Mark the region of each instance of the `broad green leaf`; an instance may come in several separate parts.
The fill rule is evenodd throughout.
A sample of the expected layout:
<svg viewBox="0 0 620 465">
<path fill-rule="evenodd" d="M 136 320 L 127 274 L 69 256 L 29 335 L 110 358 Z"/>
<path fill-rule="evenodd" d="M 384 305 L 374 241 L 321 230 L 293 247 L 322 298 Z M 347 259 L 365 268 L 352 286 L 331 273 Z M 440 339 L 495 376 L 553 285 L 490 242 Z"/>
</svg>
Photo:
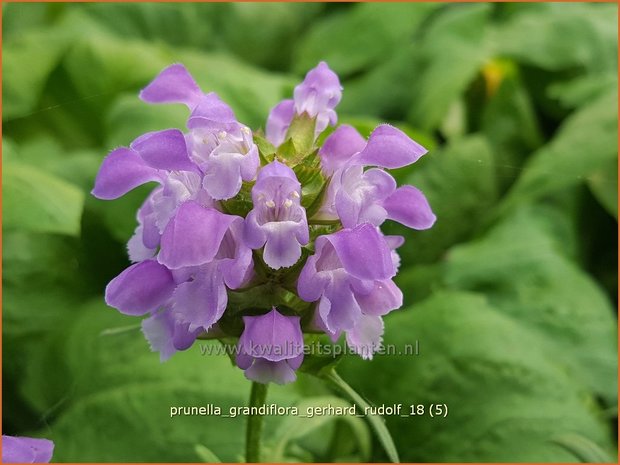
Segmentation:
<svg viewBox="0 0 620 465">
<path fill-rule="evenodd" d="M 106 29 L 111 35 L 129 39 L 139 39 L 151 42 L 162 42 L 175 46 L 189 46 L 202 49 L 215 46 L 216 34 L 215 27 L 222 12 L 224 5 L 199 3 L 183 3 L 179 4 L 169 3 L 146 4 L 138 3 L 119 3 L 115 4 L 97 3 L 81 3 L 79 8 L 89 20 Z"/>
<path fill-rule="evenodd" d="M 506 211 L 515 205 L 551 194 L 568 187 L 578 185 L 595 173 L 617 159 L 617 128 L 618 122 L 617 105 L 617 91 L 602 96 L 576 111 L 564 122 L 551 142 L 534 153 L 524 167 L 524 171 L 503 202 L 502 211 Z"/>
<path fill-rule="evenodd" d="M 100 110 L 102 103 L 109 102 L 115 94 L 132 90 L 136 91 L 155 77 L 162 69 L 178 60 L 162 47 L 137 40 L 123 40 L 97 28 L 96 24 L 74 10 L 71 24 L 76 30 L 76 40 L 63 62 L 71 81 L 81 96 L 88 99 L 83 103 L 97 106 Z M 84 34 L 85 29 L 90 29 L 89 34 Z"/>
<path fill-rule="evenodd" d="M 609 427 L 600 420 L 593 397 L 586 394 L 583 386 L 567 375 L 541 336 L 490 305 L 483 295 L 467 293 L 439 292 L 420 304 L 387 316 L 384 344 L 394 344 L 397 351 L 403 351 L 406 345 L 419 341 L 420 351 L 418 356 L 404 355 L 378 356 L 370 363 L 352 357 L 340 366 L 343 374 L 362 395 L 378 405 L 403 404 L 406 411 L 411 404 L 424 405 L 426 412 L 431 404 L 447 404 L 448 417 L 412 416 L 390 416 L 385 419 L 404 460 L 414 462 L 444 462 L 461 461 L 496 462 L 515 461 L 561 462 L 576 461 L 580 458 L 553 443 L 553 438 L 568 432 L 580 434 L 607 451 L 611 449 Z"/>
<path fill-rule="evenodd" d="M 491 48 L 485 37 L 485 32 L 492 6 L 483 4 L 468 4 L 461 7 L 447 9 L 431 23 L 423 37 L 419 53 L 421 60 L 420 74 L 412 101 L 409 120 L 414 126 L 427 130 L 438 126 L 448 111 L 451 104 L 462 94 L 491 54 Z"/>
<path fill-rule="evenodd" d="M 68 375 L 65 380 L 67 397 L 64 402 L 64 409 L 52 426 L 52 437 L 56 445 L 55 461 L 176 461 L 187 462 L 201 460 L 195 449 L 196 443 L 204 446 L 225 462 L 240 461 L 243 448 L 245 416 L 241 415 L 229 418 L 218 416 L 171 416 L 171 407 L 215 405 L 221 407 L 226 415 L 231 407 L 246 406 L 250 384 L 244 377 L 242 371 L 232 365 L 226 355 L 202 356 L 198 346 L 175 355 L 168 362 L 160 363 L 158 354 L 149 353 L 148 344 L 139 330 L 101 334 L 104 330 L 125 326 L 136 319 L 124 317 L 98 300 L 83 308 L 80 317 L 66 334 L 61 353 L 68 369 Z M 291 387 L 270 386 L 268 402 L 284 406 L 293 404 L 298 398 Z M 270 435 L 281 417 L 267 417 L 265 435 Z M 38 390 L 46 389 L 42 383 Z M 201 342 L 207 345 L 218 342 Z"/>
<path fill-rule="evenodd" d="M 410 41 L 419 24 L 438 6 L 432 3 L 400 4 L 392 4 L 360 3 L 339 13 L 334 14 L 315 24 L 299 46 L 294 65 L 295 71 L 301 74 L 316 66 L 319 61 L 324 61 L 343 78 L 385 60 L 386 57 Z"/>
<path fill-rule="evenodd" d="M 543 336 L 549 353 L 571 373 L 575 379 L 583 382 L 609 405 L 616 403 L 617 335 L 613 307 L 600 287 L 565 256 L 566 241 L 562 239 L 548 209 L 529 209 L 519 210 L 478 240 L 451 249 L 448 257 L 445 278 L 448 285 L 457 289 L 476 290 L 483 289 L 491 302 L 500 310 L 534 332 Z"/>
<path fill-rule="evenodd" d="M 36 30 L 48 26 L 53 16 L 54 5 L 43 3 L 11 3 L 3 5 L 2 12 L 3 19 L 2 24 L 2 30 L 3 40 L 6 40 L 15 35 L 21 34 L 32 29 Z"/>
<path fill-rule="evenodd" d="M 224 4 L 224 9 L 221 13 L 227 20 L 219 22 L 220 29 L 218 39 L 218 45 L 232 52 L 247 62 L 259 66 L 270 69 L 290 70 L 292 60 L 297 56 L 293 54 L 299 39 L 303 37 L 306 28 L 317 21 L 317 15 L 326 8 L 324 3 L 266 3 L 237 2 Z M 310 66 L 316 66 L 317 62 Z"/>
<path fill-rule="evenodd" d="M 12 36 L 3 43 L 3 109 L 2 116 L 4 121 L 25 116 L 36 110 L 46 81 L 50 74 L 57 65 L 69 44 L 70 36 L 60 28 L 48 28 L 44 29 L 36 29 L 17 35 Z"/>
<path fill-rule="evenodd" d="M 521 173 L 521 166 L 526 157 L 543 143 L 543 137 L 531 98 L 527 93 L 518 75 L 514 72 L 503 76 L 496 91 L 490 98 L 481 115 L 481 129 L 491 145 L 495 162 L 498 184 L 504 189 L 514 183 Z"/>
<path fill-rule="evenodd" d="M 344 82 L 343 97 L 341 102 L 337 108 L 338 114 L 343 116 L 342 121 L 348 115 L 354 115 L 358 117 L 371 116 L 375 118 L 385 118 L 405 120 L 409 112 L 418 77 L 422 71 L 418 56 L 419 50 L 419 43 L 403 43 L 379 66 L 371 67 L 362 75 L 352 77 Z"/>
<path fill-rule="evenodd" d="M 616 72 L 607 72 L 603 73 L 589 74 L 565 81 L 560 81 L 553 84 L 547 90 L 549 97 L 559 100 L 564 107 L 571 108 L 576 108 L 588 103 L 618 87 L 618 78 Z"/>
<path fill-rule="evenodd" d="M 19 146 L 19 161 L 38 168 L 65 180 L 81 188 L 89 196 L 94 184 L 94 180 L 102 159 L 101 154 L 96 150 L 81 150 L 69 151 L 60 145 L 58 141 L 46 134 L 43 134 L 39 137 L 32 137 Z"/>
<path fill-rule="evenodd" d="M 519 5 L 513 8 L 513 13 L 504 24 L 498 26 L 494 38 L 499 54 L 511 57 L 520 62 L 551 70 L 570 68 L 582 68 L 597 72 L 603 70 L 616 69 L 617 43 L 617 24 L 618 6 L 611 4 L 596 4 L 580 3 L 566 4 L 542 3 L 537 5 Z"/>
<path fill-rule="evenodd" d="M 3 165 L 3 226 L 8 229 L 17 229 L 35 232 L 42 232 L 72 235 L 78 235 L 80 230 L 80 221 L 84 199 L 83 193 L 75 186 L 57 177 L 31 166 L 16 161 Z"/>
<path fill-rule="evenodd" d="M 610 162 L 604 167 L 592 173 L 588 179 L 588 186 L 596 198 L 607 211 L 618 220 L 618 164 L 617 159 Z"/>
</svg>

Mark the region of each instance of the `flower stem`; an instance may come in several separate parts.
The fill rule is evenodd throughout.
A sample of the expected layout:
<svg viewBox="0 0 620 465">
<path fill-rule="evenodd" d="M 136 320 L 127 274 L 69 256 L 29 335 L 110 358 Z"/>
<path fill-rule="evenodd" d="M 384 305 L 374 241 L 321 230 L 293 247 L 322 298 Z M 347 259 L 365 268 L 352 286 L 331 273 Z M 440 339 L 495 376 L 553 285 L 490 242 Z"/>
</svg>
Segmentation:
<svg viewBox="0 0 620 465">
<path fill-rule="evenodd" d="M 260 444 L 263 422 L 263 415 L 257 414 L 255 415 L 249 415 L 248 417 L 246 433 L 246 463 L 260 463 Z M 265 404 L 267 393 L 267 384 L 253 382 L 252 384 L 249 405 L 251 407 L 259 407 Z"/>
</svg>

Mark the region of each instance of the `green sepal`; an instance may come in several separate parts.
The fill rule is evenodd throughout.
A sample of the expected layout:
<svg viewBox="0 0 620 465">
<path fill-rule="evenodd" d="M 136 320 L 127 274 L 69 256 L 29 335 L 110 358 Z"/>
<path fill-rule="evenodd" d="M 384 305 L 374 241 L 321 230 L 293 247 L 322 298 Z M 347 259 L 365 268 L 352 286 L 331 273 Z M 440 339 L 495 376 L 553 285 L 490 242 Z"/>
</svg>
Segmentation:
<svg viewBox="0 0 620 465">
<path fill-rule="evenodd" d="M 238 194 L 234 197 L 230 199 L 222 201 L 220 203 L 225 213 L 245 217 L 252 210 L 253 204 L 251 194 L 252 189 L 255 183 L 254 181 L 246 182 L 244 181 Z"/>
<path fill-rule="evenodd" d="M 276 153 L 276 149 L 274 145 L 270 142 L 261 134 L 254 133 L 253 139 L 258 148 L 261 165 L 265 165 L 270 163 L 275 160 Z"/>
<path fill-rule="evenodd" d="M 316 118 L 311 117 L 306 113 L 299 115 L 295 115 L 291 123 L 287 132 L 286 138 L 291 139 L 300 154 L 304 155 L 313 151 L 315 139 L 315 134 Z"/>
</svg>

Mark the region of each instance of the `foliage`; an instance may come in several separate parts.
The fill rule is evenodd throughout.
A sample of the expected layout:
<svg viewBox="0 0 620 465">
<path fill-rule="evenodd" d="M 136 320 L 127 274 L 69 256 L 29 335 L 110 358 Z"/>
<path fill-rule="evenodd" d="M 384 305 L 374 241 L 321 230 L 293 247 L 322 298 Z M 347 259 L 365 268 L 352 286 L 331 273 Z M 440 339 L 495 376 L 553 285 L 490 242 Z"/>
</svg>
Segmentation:
<svg viewBox="0 0 620 465">
<path fill-rule="evenodd" d="M 617 393 L 617 4 L 336 4 L 10 3 L 3 5 L 3 431 L 10 434 L 36 434 L 56 440 L 56 461 L 240 461 L 244 418 L 170 417 L 169 407 L 214 404 L 224 407 L 245 405 L 250 385 L 225 357 L 202 357 L 197 346 L 161 365 L 130 320 L 105 307 L 101 296 L 106 283 L 127 265 L 125 243 L 135 226 L 134 212 L 146 193 L 139 189 L 123 200 L 107 204 L 88 195 L 98 166 L 105 153 L 147 131 L 184 125 L 185 108 L 154 109 L 136 99 L 137 91 L 167 65 L 183 61 L 204 90 L 214 90 L 232 105 L 240 121 L 259 129 L 269 109 L 289 93 L 305 71 L 323 59 L 342 77 L 345 90 L 338 114 L 366 135 L 379 121 L 395 122 L 431 151 L 412 167 L 394 172 L 399 181 L 415 184 L 425 192 L 439 219 L 432 230 L 407 234 L 398 282 L 405 294 L 405 308 L 387 317 L 384 342 L 398 349 L 419 340 L 420 356 L 378 356 L 372 361 L 343 356 L 337 369 L 370 405 L 447 403 L 447 418 L 387 416 L 386 423 L 402 461 L 612 461 L 617 447 L 613 439 Z M 267 423 L 266 457 L 273 461 L 387 461 L 373 423 L 356 419 L 270 417 Z M 296 385 L 271 389 L 268 401 L 285 406 L 349 405 L 349 397 L 306 373 Z M 391 234 L 405 231 L 390 223 Z"/>
</svg>

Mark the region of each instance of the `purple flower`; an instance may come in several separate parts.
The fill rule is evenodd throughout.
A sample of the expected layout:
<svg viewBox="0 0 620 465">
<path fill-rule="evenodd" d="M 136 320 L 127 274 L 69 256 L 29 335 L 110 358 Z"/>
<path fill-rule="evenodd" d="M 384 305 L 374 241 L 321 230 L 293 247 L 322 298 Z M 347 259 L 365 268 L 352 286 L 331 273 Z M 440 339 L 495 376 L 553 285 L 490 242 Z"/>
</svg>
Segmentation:
<svg viewBox="0 0 620 465">
<path fill-rule="evenodd" d="M 274 161 L 260 170 L 255 186 L 252 191 L 253 208 L 246 217 L 244 238 L 247 245 L 253 249 L 264 247 L 263 259 L 267 265 L 274 269 L 293 266 L 301 256 L 301 246 L 309 243 L 309 232 L 305 209 L 300 205 L 301 186 L 293 170 L 280 162 Z"/>
<path fill-rule="evenodd" d="M 221 317 L 227 305 L 227 288 L 236 289 L 245 285 L 252 277 L 252 253 L 242 240 L 243 230 L 243 221 L 241 217 L 225 214 L 191 200 L 183 203 L 178 209 L 176 214 L 168 223 L 161 238 L 161 248 L 156 259 L 152 258 L 133 264 L 110 282 L 106 289 L 106 303 L 125 314 L 137 316 L 148 314 L 153 315 L 143 323 L 143 329 L 153 348 L 159 351 L 164 359 L 176 350 L 189 347 L 197 335 L 210 329 Z"/>
<path fill-rule="evenodd" d="M 277 147 L 285 140 L 288 129 L 294 116 L 307 113 L 311 118 L 315 118 L 315 137 L 326 129 L 328 125 L 335 125 L 337 121 L 337 116 L 334 109 L 338 104 L 342 96 L 342 88 L 338 77 L 328 66 L 325 62 L 320 62 L 317 67 L 308 72 L 303 82 L 294 88 L 294 99 L 285 100 L 281 102 L 272 109 L 268 118 L 266 130 L 267 139 Z"/>
<path fill-rule="evenodd" d="M 250 181 L 254 179 L 260 163 L 257 145 L 253 143 L 252 132 L 248 127 L 240 125 L 232 125 L 226 130 L 209 127 L 197 127 L 192 129 L 189 139 L 190 153 L 192 158 L 200 167 L 204 173 L 203 186 L 214 199 L 222 200 L 234 197 L 239 191 L 243 181 Z"/>
<path fill-rule="evenodd" d="M 25 437 L 15 437 L 6 435 L 2 435 L 2 463 L 49 463 L 52 457 L 54 448 L 54 444 L 51 440 Z"/>
<path fill-rule="evenodd" d="M 380 342 L 382 331 L 380 317 L 402 305 L 402 293 L 391 279 L 396 273 L 391 247 L 375 226 L 366 223 L 351 229 L 344 229 L 333 234 L 318 237 L 316 241 L 315 254 L 309 258 L 301 272 L 298 282 L 298 295 L 307 302 L 318 302 L 318 315 L 317 324 L 335 339 L 343 332 L 347 332 L 347 342 L 366 358 L 370 357 Z"/>
<path fill-rule="evenodd" d="M 189 158 L 183 133 L 175 129 L 148 133 L 133 141 L 129 148 L 121 147 L 111 152 L 104 160 L 95 180 L 95 186 L 91 193 L 99 199 L 110 200 L 118 198 L 135 188 L 150 181 L 154 181 L 163 184 L 167 175 L 174 171 L 182 171 L 200 173 L 199 169 Z"/>
<path fill-rule="evenodd" d="M 194 342 L 199 335 L 206 332 L 204 328 L 200 327 L 190 331 L 189 327 L 189 323 L 180 322 L 175 316 L 171 308 L 169 307 L 161 311 L 152 315 L 148 318 L 142 321 L 142 331 L 149 343 L 152 351 L 159 352 L 161 362 L 165 361 L 176 352 L 188 349 Z"/>
<path fill-rule="evenodd" d="M 204 94 L 186 68 L 180 64 L 174 64 L 162 71 L 140 94 L 141 99 L 150 103 L 183 103 L 190 109 L 191 113 L 187 123 L 191 133 L 186 137 L 190 158 L 197 164 L 204 175 L 203 183 L 204 187 L 211 197 L 217 200 L 227 199 L 235 196 L 239 191 L 243 181 L 254 180 L 259 164 L 258 148 L 253 141 L 251 130 L 237 121 L 233 111 L 213 92 Z"/>
<path fill-rule="evenodd" d="M 416 162 L 427 151 L 395 127 L 380 124 L 366 141 L 352 126 L 339 126 L 318 151 L 325 186 L 321 186 L 322 204 L 311 220 L 330 220 L 325 227 L 313 227 L 313 244 L 306 211 L 302 203 L 302 191 L 311 186 L 301 185 L 293 163 L 308 156 L 320 133 L 337 121 L 335 109 L 343 94 L 338 77 L 321 61 L 295 89 L 293 99 L 282 101 L 271 110 L 266 127 L 267 137 L 276 147 L 292 136 L 302 142 L 298 153 L 262 166 L 251 130 L 237 120 L 232 109 L 214 93 L 204 93 L 184 66 L 177 63 L 163 70 L 139 95 L 147 103 L 182 103 L 188 107 L 187 132 L 171 129 L 144 134 L 129 145 L 112 151 L 103 161 L 92 194 L 101 199 L 114 199 L 147 182 L 157 183 L 137 212 L 137 228 L 126 246 L 132 264 L 106 286 L 105 301 L 125 315 L 144 316 L 141 328 L 153 351 L 159 352 L 162 361 L 191 346 L 199 336 L 227 336 L 222 320 L 228 305 L 229 290 L 235 290 L 235 314 L 228 317 L 243 319 L 246 327 L 239 341 L 237 362 L 249 379 L 261 382 L 293 382 L 304 355 L 301 318 L 326 332 L 334 341 L 344 334 L 347 344 L 365 358 L 370 358 L 382 344 L 383 316 L 402 305 L 403 295 L 392 280 L 401 262 L 396 249 L 405 241 L 401 236 L 384 236 L 378 228 L 388 218 L 418 230 L 431 227 L 436 219 L 423 193 L 413 186 L 398 187 L 388 171 Z M 299 298 L 313 304 L 304 315 L 286 317 L 273 308 L 269 313 L 255 317 L 256 295 L 265 283 L 281 286 L 296 279 Z M 266 265 L 254 271 L 253 248 Z M 252 209 L 248 212 L 246 189 L 251 186 Z M 315 130 L 313 144 L 301 133 Z M 251 283 L 252 292 L 240 289 Z M 304 246 L 315 254 L 302 253 Z M 320 235 L 327 230 L 338 231 L 332 234 Z M 277 304 L 277 291 L 271 304 Z"/>
<path fill-rule="evenodd" d="M 236 359 L 237 365 L 244 370 L 248 379 L 262 383 L 274 382 L 278 384 L 283 384 L 295 381 L 296 377 L 295 371 L 299 368 L 303 360 L 303 337 L 300 325 L 300 316 L 283 316 L 274 307 L 269 313 L 259 316 L 243 316 L 245 328 L 239 340 L 238 351 Z"/>
<path fill-rule="evenodd" d="M 325 202 L 318 214 L 319 217 L 332 219 L 338 218 L 346 228 L 351 228 L 363 223 L 370 223 L 378 227 L 387 219 L 394 220 L 414 229 L 427 229 L 433 226 L 436 219 L 427 200 L 420 190 L 412 186 L 397 187 L 396 182 L 393 177 L 381 168 L 401 168 L 418 160 L 426 151 L 423 147 L 416 143 L 400 130 L 388 125 L 381 125 L 374 130 L 366 144 L 362 145 L 363 139 L 353 128 L 342 126 L 329 137 L 320 151 L 323 171 L 332 175 Z M 375 166 L 379 168 L 364 169 L 368 166 Z"/>
<path fill-rule="evenodd" d="M 154 181 L 160 184 L 146 200 L 137 213 L 138 224 L 134 235 L 128 243 L 129 258 L 135 262 L 152 257 L 159 244 L 162 232 L 180 204 L 188 200 L 195 200 L 206 206 L 213 206 L 213 200 L 202 187 L 202 175 L 197 165 L 189 159 L 185 137 L 181 131 L 171 129 L 162 131 L 148 133 L 134 140 L 129 147 L 122 147 L 113 151 L 105 158 L 97 175 L 94 188 L 92 192 L 95 197 L 108 200 L 117 198 L 144 183 Z"/>
<path fill-rule="evenodd" d="M 232 289 L 240 288 L 250 279 L 253 265 L 251 251 L 242 240 L 243 228 L 243 221 L 241 217 L 224 214 L 212 208 L 206 208 L 193 201 L 189 201 L 181 205 L 175 217 L 171 220 L 163 233 L 158 261 L 174 272 L 174 279 L 178 284 L 171 299 L 173 312 L 178 321 L 189 324 L 190 332 L 200 327 L 208 329 L 220 319 L 227 305 L 227 295 L 226 286 Z"/>
</svg>

